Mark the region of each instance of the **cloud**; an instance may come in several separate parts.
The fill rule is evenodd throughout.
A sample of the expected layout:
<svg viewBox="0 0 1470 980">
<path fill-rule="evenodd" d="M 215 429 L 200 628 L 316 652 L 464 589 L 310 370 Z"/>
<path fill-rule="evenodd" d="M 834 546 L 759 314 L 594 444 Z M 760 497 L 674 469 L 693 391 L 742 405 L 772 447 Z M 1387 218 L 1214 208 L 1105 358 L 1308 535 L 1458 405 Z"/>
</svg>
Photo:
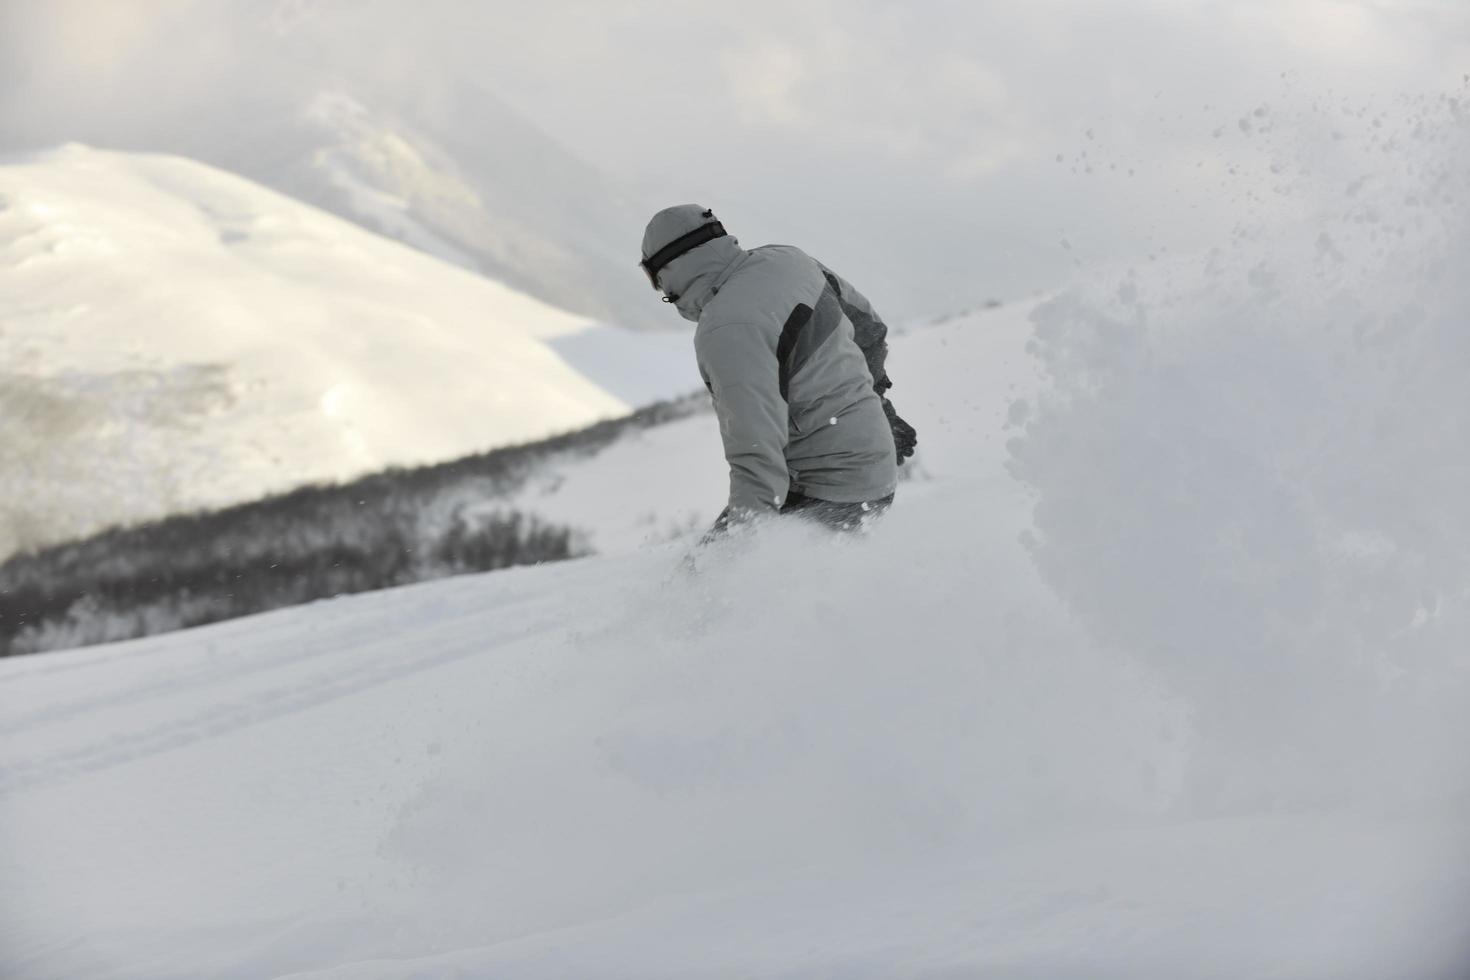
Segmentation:
<svg viewBox="0 0 1470 980">
<path fill-rule="evenodd" d="M 0 148 L 70 139 L 137 144 L 168 122 L 177 129 L 230 125 L 229 107 L 286 81 L 304 64 L 321 73 L 354 74 L 432 107 L 435 87 L 449 77 L 475 79 L 599 168 L 631 181 L 656 199 L 708 199 L 752 238 L 807 243 L 911 313 L 1023 293 L 1071 275 L 1080 254 L 1116 255 L 1195 246 L 1228 225 L 1242 190 L 1225 182 L 1232 172 L 1269 166 L 1270 140 L 1241 136 L 1236 121 L 1264 102 L 1283 111 L 1329 97 L 1340 104 L 1458 83 L 1470 66 L 1470 12 L 1459 2 L 1344 0 L 1111 0 L 1107 2 L 933 0 L 903 5 L 874 0 L 778 0 L 672 5 L 644 0 L 565 0 L 532 5 L 478 0 L 300 0 L 267 4 L 255 0 L 59 0 L 0 6 Z M 1054 244 L 1065 232 L 1076 247 L 1070 253 Z"/>
<path fill-rule="evenodd" d="M 746 125 L 774 127 L 796 130 L 812 123 L 810 110 L 802 101 L 797 90 L 807 73 L 806 63 L 801 54 L 792 44 L 780 39 L 766 39 L 754 43 L 746 50 L 727 53 L 722 60 L 739 120 Z"/>
</svg>

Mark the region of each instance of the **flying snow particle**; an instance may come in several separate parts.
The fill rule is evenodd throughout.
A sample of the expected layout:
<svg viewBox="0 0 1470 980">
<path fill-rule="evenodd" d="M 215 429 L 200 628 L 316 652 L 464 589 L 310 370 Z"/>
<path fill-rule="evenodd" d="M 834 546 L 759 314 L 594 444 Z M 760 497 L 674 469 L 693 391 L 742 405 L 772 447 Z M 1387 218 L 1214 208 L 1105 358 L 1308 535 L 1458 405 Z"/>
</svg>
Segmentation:
<svg viewBox="0 0 1470 980">
<path fill-rule="evenodd" d="M 345 405 L 348 395 L 347 385 L 338 383 L 322 394 L 320 401 L 320 407 L 323 414 L 331 418 L 338 418 L 345 415 Z"/>
</svg>

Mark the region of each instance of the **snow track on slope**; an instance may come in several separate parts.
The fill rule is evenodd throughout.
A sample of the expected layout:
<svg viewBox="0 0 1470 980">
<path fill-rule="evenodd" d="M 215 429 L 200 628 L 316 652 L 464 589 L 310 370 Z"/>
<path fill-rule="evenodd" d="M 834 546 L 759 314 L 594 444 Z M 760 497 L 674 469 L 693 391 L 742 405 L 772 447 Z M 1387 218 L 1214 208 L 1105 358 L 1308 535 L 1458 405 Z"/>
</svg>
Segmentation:
<svg viewBox="0 0 1470 980">
<path fill-rule="evenodd" d="M 158 671 L 148 681 L 104 689 L 106 693 L 47 701 L 43 683 L 26 685 L 24 675 L 7 681 L 7 702 L 41 702 L 42 706 L 4 716 L 0 728 L 10 748 L 72 719 L 82 719 L 84 729 L 91 729 L 107 711 L 163 703 L 167 719 L 126 726 L 85 742 L 67 732 L 50 738 L 68 746 L 41 756 L 0 764 L 0 797 L 166 752 L 300 711 L 463 658 L 483 653 L 481 623 L 487 612 L 514 617 L 530 633 L 546 628 L 545 610 L 558 604 L 549 596 L 527 595 L 487 607 L 478 601 L 456 611 L 440 610 L 407 652 L 372 607 L 383 603 L 380 594 L 361 599 L 366 615 L 342 619 L 347 609 L 332 610 L 343 627 L 329 643 L 283 644 L 269 620 L 284 614 L 267 614 L 232 623 L 220 643 L 225 646 L 180 667 Z M 167 647 L 188 648 L 200 639 L 192 635 L 166 639 L 154 656 L 167 659 Z"/>
</svg>

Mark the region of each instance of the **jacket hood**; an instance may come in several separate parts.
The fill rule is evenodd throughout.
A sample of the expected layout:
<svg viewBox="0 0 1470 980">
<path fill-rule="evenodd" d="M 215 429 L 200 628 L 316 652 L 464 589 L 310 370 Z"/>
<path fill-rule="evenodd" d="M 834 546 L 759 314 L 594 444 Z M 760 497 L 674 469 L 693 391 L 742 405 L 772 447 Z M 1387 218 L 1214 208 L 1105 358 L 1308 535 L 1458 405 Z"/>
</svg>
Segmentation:
<svg viewBox="0 0 1470 980">
<path fill-rule="evenodd" d="M 747 254 L 733 237 L 726 236 L 697 247 L 666 266 L 660 275 L 660 282 L 667 294 L 676 297 L 673 304 L 685 319 L 697 322 L 703 309 L 735 267 Z"/>
<path fill-rule="evenodd" d="M 676 297 L 674 304 L 684 319 L 697 322 L 704 306 L 712 297 L 737 261 L 747 255 L 734 237 L 727 235 L 699 245 L 665 265 L 659 273 L 659 284 L 665 294 Z M 715 220 L 705 216 L 708 210 L 694 203 L 663 209 L 651 219 L 645 231 L 641 253 L 645 259 L 676 239 Z"/>
</svg>

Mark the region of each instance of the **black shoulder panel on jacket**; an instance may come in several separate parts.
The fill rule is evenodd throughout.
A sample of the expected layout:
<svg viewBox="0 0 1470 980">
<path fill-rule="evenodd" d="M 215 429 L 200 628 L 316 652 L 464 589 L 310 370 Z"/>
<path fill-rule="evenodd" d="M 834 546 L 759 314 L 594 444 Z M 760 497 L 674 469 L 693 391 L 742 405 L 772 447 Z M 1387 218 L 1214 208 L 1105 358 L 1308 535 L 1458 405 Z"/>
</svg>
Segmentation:
<svg viewBox="0 0 1470 980">
<path fill-rule="evenodd" d="M 791 356 L 801 332 L 810 320 L 813 312 L 813 308 L 805 304 L 797 304 L 784 323 L 777 346 L 777 356 L 779 368 L 779 383 L 780 393 L 783 400 L 788 398 Z"/>
<path fill-rule="evenodd" d="M 842 309 L 836 292 L 829 288 L 824 289 L 814 308 L 801 303 L 795 307 L 783 327 L 777 350 L 780 372 L 780 388 L 783 399 L 787 398 L 790 379 L 799 371 L 834 333 L 842 319 Z"/>
</svg>

